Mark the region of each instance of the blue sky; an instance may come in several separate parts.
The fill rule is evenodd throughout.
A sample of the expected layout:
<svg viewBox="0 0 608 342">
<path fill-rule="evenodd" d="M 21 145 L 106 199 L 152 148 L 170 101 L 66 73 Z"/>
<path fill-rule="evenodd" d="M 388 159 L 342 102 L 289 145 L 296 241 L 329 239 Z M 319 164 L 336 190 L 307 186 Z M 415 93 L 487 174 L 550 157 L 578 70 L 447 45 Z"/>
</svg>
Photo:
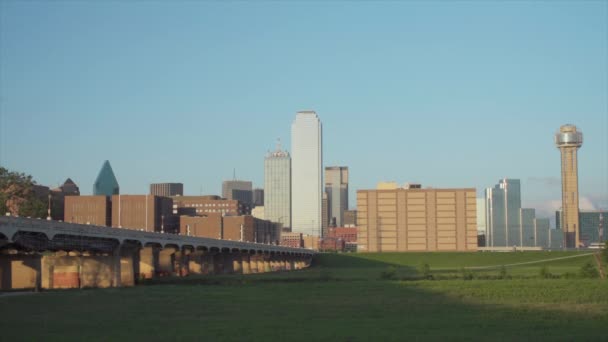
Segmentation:
<svg viewBox="0 0 608 342">
<path fill-rule="evenodd" d="M 324 132 L 324 164 L 350 166 L 352 207 L 355 189 L 372 188 L 379 181 L 417 182 L 434 187 L 476 187 L 480 193 L 503 177 L 522 179 L 523 204 L 548 212 L 560 198 L 560 160 L 552 136 L 561 124 L 574 123 L 584 132 L 585 143 L 579 152 L 580 191 L 586 207 L 608 207 L 608 3 L 604 1 L 556 2 L 318 2 L 91 2 L 4 2 L 0 3 L 0 165 L 34 175 L 38 183 L 55 185 L 70 177 L 88 194 L 105 158 L 110 160 L 123 193 L 146 193 L 150 182 L 183 181 L 187 194 L 220 193 L 222 180 L 231 178 L 234 167 L 238 178 L 252 180 L 256 186 L 263 186 L 263 157 L 279 137 L 289 149 L 290 126 L 297 110 L 313 109 L 321 116 Z"/>
</svg>

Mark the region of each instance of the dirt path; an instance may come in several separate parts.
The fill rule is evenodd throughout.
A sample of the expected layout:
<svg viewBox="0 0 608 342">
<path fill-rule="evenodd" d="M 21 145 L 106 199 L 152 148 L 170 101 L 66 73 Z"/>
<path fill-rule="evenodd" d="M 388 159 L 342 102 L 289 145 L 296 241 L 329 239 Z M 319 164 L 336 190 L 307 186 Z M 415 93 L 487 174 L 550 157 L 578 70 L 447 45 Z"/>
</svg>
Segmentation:
<svg viewBox="0 0 608 342">
<path fill-rule="evenodd" d="M 568 259 L 576 258 L 593 255 L 595 253 L 585 253 L 587 254 L 582 254 L 570 256 L 554 258 L 525 262 L 509 264 L 500 265 L 486 266 L 481 266 L 465 267 L 465 269 L 477 270 L 486 269 L 499 268 L 503 266 L 507 267 L 524 265 L 533 264 L 543 263 L 553 261 Z"/>
</svg>

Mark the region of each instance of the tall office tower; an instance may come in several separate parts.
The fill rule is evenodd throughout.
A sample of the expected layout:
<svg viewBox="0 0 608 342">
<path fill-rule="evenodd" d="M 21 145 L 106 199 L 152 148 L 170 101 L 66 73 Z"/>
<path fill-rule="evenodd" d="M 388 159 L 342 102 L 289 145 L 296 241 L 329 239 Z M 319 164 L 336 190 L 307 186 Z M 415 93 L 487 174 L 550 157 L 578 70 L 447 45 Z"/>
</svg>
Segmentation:
<svg viewBox="0 0 608 342">
<path fill-rule="evenodd" d="M 535 209 L 531 208 L 521 208 L 520 211 L 520 237 L 521 242 L 520 246 L 527 247 L 534 247 L 536 244 L 535 240 L 534 227 L 535 213 Z"/>
<path fill-rule="evenodd" d="M 115 176 L 108 160 L 106 160 L 103 165 L 94 184 L 93 189 L 93 195 L 101 195 L 110 196 L 119 194 L 119 186 Z"/>
<path fill-rule="evenodd" d="M 282 150 L 278 145 L 276 150 L 267 154 L 264 163 L 264 175 L 265 179 L 264 186 L 264 216 L 266 220 L 280 223 L 285 227 L 292 227 L 291 214 L 291 158 L 288 152 Z"/>
<path fill-rule="evenodd" d="M 183 183 L 156 183 L 150 185 L 150 194 L 156 196 L 163 196 L 167 197 L 172 196 L 183 196 Z"/>
<path fill-rule="evenodd" d="M 253 205 L 256 206 L 264 206 L 264 189 L 259 188 L 255 188 L 253 191 Z"/>
<path fill-rule="evenodd" d="M 243 181 L 234 179 L 222 182 L 222 197 L 226 199 L 233 200 L 238 200 L 249 207 L 251 207 L 253 203 L 252 181 Z"/>
<path fill-rule="evenodd" d="M 325 191 L 328 197 L 328 209 L 329 221 L 332 222 L 335 220 L 336 227 L 343 227 L 343 221 L 344 211 L 348 209 L 348 167 L 342 166 L 325 167 Z"/>
<path fill-rule="evenodd" d="M 521 245 L 520 222 L 521 197 L 520 182 L 518 179 L 505 179 L 500 179 L 498 184 L 493 188 L 487 188 L 485 192 L 486 206 L 486 222 L 488 234 L 486 241 L 487 246 L 492 247 L 501 247 Z"/>
<path fill-rule="evenodd" d="M 328 200 L 328 196 L 326 192 L 323 192 L 322 197 L 322 218 L 321 222 L 322 234 L 323 237 L 326 237 L 328 233 L 328 228 L 331 224 L 331 220 L 329 216 Z"/>
<path fill-rule="evenodd" d="M 582 146 L 583 140 L 582 132 L 578 131 L 576 126 L 567 124 L 560 127 L 560 131 L 555 134 L 555 143 L 560 150 L 561 158 L 562 198 L 562 215 L 563 228 L 565 235 L 565 239 L 564 243 L 566 248 L 578 248 L 580 243 L 579 205 L 578 182 L 577 150 Z"/>
<path fill-rule="evenodd" d="M 322 126 L 318 116 L 314 111 L 302 111 L 297 113 L 291 127 L 292 169 L 292 231 L 306 234 L 317 235 L 321 234 L 323 181 L 322 166 Z"/>
</svg>

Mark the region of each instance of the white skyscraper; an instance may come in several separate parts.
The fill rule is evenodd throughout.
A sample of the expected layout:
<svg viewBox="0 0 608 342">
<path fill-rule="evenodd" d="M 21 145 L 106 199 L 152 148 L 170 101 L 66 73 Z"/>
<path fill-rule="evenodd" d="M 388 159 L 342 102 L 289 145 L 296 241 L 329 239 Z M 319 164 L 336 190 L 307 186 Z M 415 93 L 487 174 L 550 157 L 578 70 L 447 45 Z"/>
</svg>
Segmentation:
<svg viewBox="0 0 608 342">
<path fill-rule="evenodd" d="M 265 219 L 275 222 L 281 223 L 283 227 L 291 227 L 291 159 L 289 153 L 281 150 L 280 145 L 278 145 L 276 151 L 268 153 L 265 159 L 264 174 L 265 179 L 264 188 L 265 201 L 264 214 Z"/>
<path fill-rule="evenodd" d="M 303 111 L 297 113 L 292 125 L 291 139 L 292 161 L 292 231 L 307 234 L 320 235 L 322 222 L 321 218 L 323 185 L 322 144 L 322 126 L 318 116 L 314 111 Z"/>
</svg>

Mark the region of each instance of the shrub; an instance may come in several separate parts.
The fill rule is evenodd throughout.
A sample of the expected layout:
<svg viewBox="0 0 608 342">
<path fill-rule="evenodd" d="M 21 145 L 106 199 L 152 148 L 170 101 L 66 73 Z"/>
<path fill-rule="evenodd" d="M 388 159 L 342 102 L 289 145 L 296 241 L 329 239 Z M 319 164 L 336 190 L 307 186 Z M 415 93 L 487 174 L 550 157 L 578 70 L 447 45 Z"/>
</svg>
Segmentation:
<svg viewBox="0 0 608 342">
<path fill-rule="evenodd" d="M 423 278 L 426 279 L 432 279 L 433 277 L 431 273 L 430 267 L 429 264 L 425 263 L 423 263 L 418 267 L 418 271 Z"/>
<path fill-rule="evenodd" d="M 392 266 L 391 266 L 381 273 L 380 278 L 384 280 L 393 280 L 397 279 L 396 268 Z"/>
<path fill-rule="evenodd" d="M 549 271 L 547 266 L 545 265 L 543 266 L 542 266 L 539 273 L 541 278 L 546 279 L 554 278 L 554 277 Z"/>
<path fill-rule="evenodd" d="M 587 262 L 586 264 L 582 266 L 579 272 L 579 276 L 583 278 L 595 278 L 599 277 L 599 273 L 595 266 L 590 262 Z"/>
<path fill-rule="evenodd" d="M 503 265 L 502 265 L 499 272 L 499 278 L 502 279 L 507 279 L 508 277 L 508 275 L 506 267 Z"/>
<path fill-rule="evenodd" d="M 461 267 L 460 271 L 463 279 L 466 280 L 470 280 L 474 279 L 474 275 L 472 271 L 465 269 L 467 268 Z"/>
</svg>

